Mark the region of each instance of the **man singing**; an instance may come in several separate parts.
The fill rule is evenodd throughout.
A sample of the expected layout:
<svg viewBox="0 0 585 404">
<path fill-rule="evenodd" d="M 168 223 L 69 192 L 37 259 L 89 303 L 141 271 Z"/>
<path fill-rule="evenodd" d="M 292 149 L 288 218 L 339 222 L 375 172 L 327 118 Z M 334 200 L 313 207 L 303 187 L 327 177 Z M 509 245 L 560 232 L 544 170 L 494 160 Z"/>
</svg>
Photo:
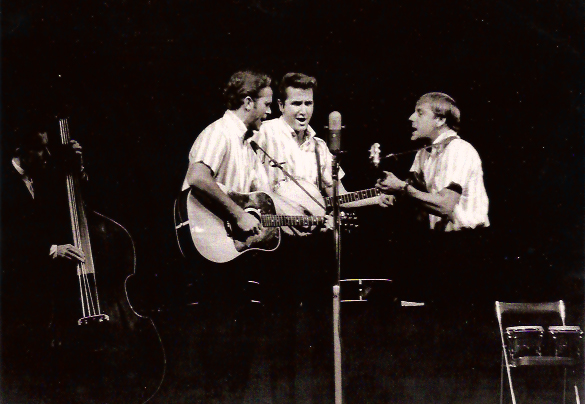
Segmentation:
<svg viewBox="0 0 585 404">
<path fill-rule="evenodd" d="M 335 282 L 335 251 L 331 235 L 310 229 L 297 228 L 288 230 L 283 236 L 282 245 L 276 254 L 271 255 L 273 270 L 267 271 L 267 288 L 266 305 L 269 316 L 269 340 L 271 347 L 271 378 L 273 401 L 281 403 L 307 402 L 313 400 L 324 403 L 333 401 L 333 352 L 331 307 L 332 303 L 332 287 Z M 261 129 L 253 138 L 261 148 L 316 199 L 323 204 L 323 197 L 333 196 L 332 161 L 333 157 L 325 141 L 316 136 L 315 130 L 309 125 L 315 108 L 314 95 L 317 88 L 317 79 L 302 73 L 286 73 L 280 82 L 278 104 L 281 116 L 263 123 Z M 271 189 L 274 194 L 276 208 L 286 214 L 320 214 L 312 208 L 318 205 L 259 149 L 258 154 L 263 161 L 267 171 Z M 361 205 L 380 203 L 378 198 L 372 198 Z M 338 194 L 348 193 L 339 180 Z M 344 172 L 340 169 L 338 178 L 343 178 Z"/>
<path fill-rule="evenodd" d="M 460 111 L 452 97 L 442 93 L 433 92 L 423 95 L 416 104 L 415 111 L 410 117 L 413 129 L 412 140 L 423 139 L 430 141 L 431 145 L 418 151 L 410 170 L 413 178 L 403 181 L 390 172 L 375 185 L 383 192 L 394 195 L 403 203 L 419 207 L 428 213 L 430 232 L 412 238 L 404 237 L 405 241 L 396 248 L 396 254 L 404 254 L 402 264 L 396 272 L 397 282 L 403 281 L 400 290 L 406 300 L 424 300 L 427 306 L 423 312 L 429 316 L 426 321 L 421 321 L 420 335 L 433 335 L 437 357 L 449 358 L 450 366 L 444 370 L 456 370 L 467 373 L 473 365 L 473 359 L 481 356 L 473 352 L 473 342 L 481 340 L 472 336 L 480 330 L 478 321 L 493 315 L 493 301 L 487 292 L 488 279 L 482 277 L 481 267 L 484 263 L 487 236 L 486 229 L 490 224 L 488 217 L 488 199 L 483 179 L 482 164 L 478 153 L 473 146 L 458 135 L 460 120 Z M 457 367 L 458 359 L 465 364 L 466 368 Z M 464 358 L 459 358 L 454 354 L 463 354 Z"/>
<path fill-rule="evenodd" d="M 183 185 L 183 190 L 190 188 L 195 195 L 202 196 L 211 201 L 211 208 L 218 216 L 226 218 L 234 227 L 234 235 L 244 238 L 250 235 L 260 233 L 262 227 L 258 219 L 245 211 L 220 189 L 218 183 L 224 185 L 228 190 L 243 193 L 268 190 L 268 182 L 265 170 L 250 144 L 250 137 L 270 112 L 272 98 L 271 79 L 267 75 L 251 71 L 241 71 L 232 75 L 224 90 L 227 109 L 222 117 L 207 127 L 196 139 L 189 154 L 189 166 Z M 205 402 L 216 400 L 231 404 L 243 400 L 259 330 L 258 309 L 244 292 L 249 280 L 253 279 L 254 262 L 246 261 L 247 257 L 240 257 L 237 261 L 221 264 L 202 262 L 197 265 L 197 271 L 202 276 L 198 281 L 201 294 L 198 306 L 194 308 L 190 322 L 194 333 L 189 337 L 197 346 L 202 374 L 192 374 L 193 379 L 201 382 L 205 393 Z"/>
</svg>

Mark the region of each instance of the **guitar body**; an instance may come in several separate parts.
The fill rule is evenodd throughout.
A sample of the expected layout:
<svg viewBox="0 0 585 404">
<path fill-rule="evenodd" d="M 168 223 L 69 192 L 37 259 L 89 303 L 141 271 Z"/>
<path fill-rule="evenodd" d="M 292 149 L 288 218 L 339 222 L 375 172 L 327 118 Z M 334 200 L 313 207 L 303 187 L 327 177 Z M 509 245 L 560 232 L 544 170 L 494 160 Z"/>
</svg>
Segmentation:
<svg viewBox="0 0 585 404">
<path fill-rule="evenodd" d="M 276 227 L 264 227 L 260 234 L 242 238 L 233 234 L 230 224 L 218 216 L 213 212 L 209 202 L 205 198 L 193 195 L 193 190 L 186 190 L 181 192 L 175 203 L 175 223 L 178 242 L 182 252 L 185 257 L 201 256 L 214 263 L 226 263 L 236 258 L 247 251 L 273 251 L 280 245 L 280 229 Z M 229 197 L 247 212 L 259 218 L 263 215 L 272 215 L 276 213 L 274 203 L 268 194 L 261 192 L 256 192 L 245 194 L 233 192 L 227 192 Z M 224 192 L 225 187 L 218 183 Z"/>
<path fill-rule="evenodd" d="M 103 216 L 96 213 L 88 215 L 89 230 L 91 237 L 93 259 L 95 264 L 95 279 L 98 291 L 100 311 L 105 317 L 87 318 L 81 309 L 79 293 L 80 283 L 68 268 L 63 268 L 56 282 L 55 294 L 53 300 L 53 316 L 50 327 L 52 336 L 51 347 L 55 379 L 51 383 L 56 402 L 106 403 L 111 404 L 146 403 L 158 390 L 164 377 L 166 362 L 164 350 L 157 329 L 151 320 L 135 312 L 128 298 L 127 285 L 134 273 L 135 258 L 132 240 L 123 227 Z M 81 317 L 87 320 L 79 324 Z M 63 293 L 66 289 L 72 293 Z"/>
</svg>

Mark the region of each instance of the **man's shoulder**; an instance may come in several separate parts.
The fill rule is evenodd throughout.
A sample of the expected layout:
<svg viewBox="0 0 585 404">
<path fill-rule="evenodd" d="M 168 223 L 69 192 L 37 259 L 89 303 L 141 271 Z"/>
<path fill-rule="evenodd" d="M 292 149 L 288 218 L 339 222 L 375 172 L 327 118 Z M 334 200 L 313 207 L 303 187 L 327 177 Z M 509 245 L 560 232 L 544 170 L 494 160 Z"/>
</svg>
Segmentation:
<svg viewBox="0 0 585 404">
<path fill-rule="evenodd" d="M 225 115 L 217 119 L 208 125 L 201 133 L 210 132 L 212 132 L 218 130 L 222 130 L 227 127 L 229 122 L 228 122 Z"/>
<path fill-rule="evenodd" d="M 474 146 L 466 140 L 459 137 L 457 137 L 448 142 L 447 147 L 460 150 L 463 151 L 474 154 L 478 154 L 478 153 Z"/>
<path fill-rule="evenodd" d="M 283 133 L 287 132 L 287 125 L 279 118 L 275 118 L 273 119 L 264 121 L 261 126 L 260 128 L 260 132 L 263 133 Z"/>
<path fill-rule="evenodd" d="M 318 144 L 327 146 L 327 142 L 323 139 L 315 135 L 314 137 L 313 135 L 313 140 Z"/>
<path fill-rule="evenodd" d="M 234 128 L 230 124 L 229 120 L 224 116 L 223 116 L 210 124 L 202 130 L 199 134 L 196 139 L 205 139 L 211 137 L 215 138 L 224 137 L 228 137 L 234 132 Z"/>
</svg>

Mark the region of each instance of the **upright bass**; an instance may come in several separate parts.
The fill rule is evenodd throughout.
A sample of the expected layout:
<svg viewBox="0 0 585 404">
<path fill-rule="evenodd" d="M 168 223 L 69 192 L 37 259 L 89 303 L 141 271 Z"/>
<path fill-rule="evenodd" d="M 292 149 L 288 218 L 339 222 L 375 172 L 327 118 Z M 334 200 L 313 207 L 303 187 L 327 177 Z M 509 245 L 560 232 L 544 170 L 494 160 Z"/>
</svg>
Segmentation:
<svg viewBox="0 0 585 404">
<path fill-rule="evenodd" d="M 56 374 L 60 379 L 56 387 L 58 396 L 85 403 L 144 403 L 150 400 L 159 388 L 164 377 L 166 360 L 163 346 L 154 323 L 136 312 L 129 301 L 127 289 L 128 280 L 134 275 L 136 257 L 132 240 L 129 233 L 118 223 L 96 212 L 88 212 L 82 198 L 79 176 L 72 173 L 66 173 L 66 185 L 73 240 L 73 244 L 82 250 L 85 256 L 84 262 L 77 263 L 77 277 L 70 273 L 60 274 L 59 291 L 55 298 L 53 320 L 54 337 L 52 343 L 57 359 L 55 363 Z M 61 141 L 64 145 L 70 142 L 69 127 L 66 119 L 59 120 Z"/>
</svg>

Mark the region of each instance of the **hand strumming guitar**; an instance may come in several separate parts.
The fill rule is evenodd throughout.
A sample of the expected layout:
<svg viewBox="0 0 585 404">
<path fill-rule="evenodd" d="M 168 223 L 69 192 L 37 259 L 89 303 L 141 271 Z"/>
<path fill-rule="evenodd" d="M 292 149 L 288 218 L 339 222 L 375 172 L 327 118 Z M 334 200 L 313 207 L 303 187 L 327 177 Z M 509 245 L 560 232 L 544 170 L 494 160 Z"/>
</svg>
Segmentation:
<svg viewBox="0 0 585 404">
<path fill-rule="evenodd" d="M 235 224 L 237 227 L 236 234 L 244 236 L 244 239 L 251 234 L 256 235 L 261 233 L 263 227 L 259 220 L 251 214 L 243 211 L 243 213 L 237 217 Z"/>
</svg>

